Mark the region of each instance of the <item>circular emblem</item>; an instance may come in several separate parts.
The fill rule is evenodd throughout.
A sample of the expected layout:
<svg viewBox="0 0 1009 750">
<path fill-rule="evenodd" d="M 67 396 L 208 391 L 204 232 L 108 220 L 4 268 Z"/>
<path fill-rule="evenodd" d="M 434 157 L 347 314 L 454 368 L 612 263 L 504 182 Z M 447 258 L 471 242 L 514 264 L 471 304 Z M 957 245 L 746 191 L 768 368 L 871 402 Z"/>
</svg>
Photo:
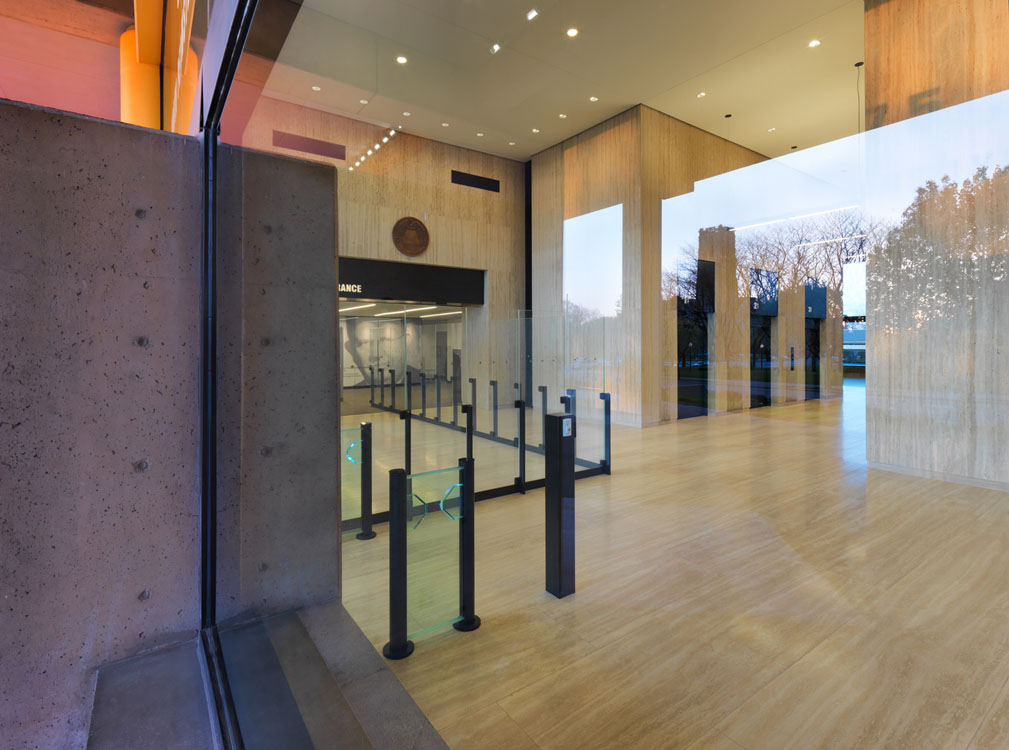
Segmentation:
<svg viewBox="0 0 1009 750">
<path fill-rule="evenodd" d="M 425 225 L 418 219 L 414 217 L 403 217 L 397 221 L 393 228 L 392 236 L 395 247 L 402 253 L 410 257 L 418 256 L 425 252 L 429 243 L 429 234 Z"/>
</svg>

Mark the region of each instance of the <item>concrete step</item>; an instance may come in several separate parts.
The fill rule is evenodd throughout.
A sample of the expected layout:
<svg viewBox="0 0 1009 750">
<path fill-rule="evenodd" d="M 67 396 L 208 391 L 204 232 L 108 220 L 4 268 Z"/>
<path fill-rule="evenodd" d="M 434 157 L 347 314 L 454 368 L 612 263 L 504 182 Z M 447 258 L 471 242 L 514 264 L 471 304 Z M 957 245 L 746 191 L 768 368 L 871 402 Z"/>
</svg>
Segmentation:
<svg viewBox="0 0 1009 750">
<path fill-rule="evenodd" d="M 125 747 L 134 750 L 218 750 L 221 746 L 216 717 L 211 714 L 212 700 L 200 642 L 194 639 L 103 666 L 98 671 L 88 742 L 88 750 L 120 750 Z"/>
</svg>

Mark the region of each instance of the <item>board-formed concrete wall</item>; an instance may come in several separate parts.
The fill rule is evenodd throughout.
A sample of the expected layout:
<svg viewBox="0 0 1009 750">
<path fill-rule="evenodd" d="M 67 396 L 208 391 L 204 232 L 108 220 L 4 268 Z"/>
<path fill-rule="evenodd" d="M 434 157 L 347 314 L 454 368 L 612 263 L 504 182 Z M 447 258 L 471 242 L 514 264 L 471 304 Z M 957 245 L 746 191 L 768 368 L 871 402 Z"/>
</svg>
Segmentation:
<svg viewBox="0 0 1009 750">
<path fill-rule="evenodd" d="M 192 633 L 199 625 L 199 311 L 201 231 L 201 148 L 196 140 L 0 101 L 0 747 L 81 748 L 86 742 L 94 670 L 98 665 Z"/>
</svg>

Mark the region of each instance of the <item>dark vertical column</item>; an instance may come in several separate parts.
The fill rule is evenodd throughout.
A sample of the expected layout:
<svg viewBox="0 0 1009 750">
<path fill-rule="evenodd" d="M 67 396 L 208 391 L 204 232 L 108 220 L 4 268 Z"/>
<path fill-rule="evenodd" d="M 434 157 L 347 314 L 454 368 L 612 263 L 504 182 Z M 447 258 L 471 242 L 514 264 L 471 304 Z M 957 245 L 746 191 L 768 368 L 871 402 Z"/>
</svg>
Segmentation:
<svg viewBox="0 0 1009 750">
<path fill-rule="evenodd" d="M 525 165 L 525 306 L 523 318 L 525 341 L 525 380 L 527 388 L 527 392 L 524 397 L 521 393 L 517 397 L 524 400 L 527 404 L 531 404 L 533 400 L 532 386 L 533 382 L 533 276 L 532 205 L 532 162 L 528 161 Z"/>
<path fill-rule="evenodd" d="M 461 511 L 459 522 L 459 543 L 460 619 L 452 625 L 456 630 L 467 632 L 480 628 L 481 620 L 475 613 L 475 509 L 474 505 L 475 495 L 475 481 L 474 462 L 472 458 L 458 459 L 462 476 Z"/>
<path fill-rule="evenodd" d="M 492 418 L 492 425 L 490 433 L 491 437 L 496 437 L 498 433 L 498 382 L 495 380 L 490 380 L 490 391 Z"/>
<path fill-rule="evenodd" d="M 426 389 L 426 378 L 424 374 L 420 372 L 421 398 L 422 403 L 421 410 L 421 416 L 426 419 L 427 415 L 426 412 L 427 408 Z"/>
<path fill-rule="evenodd" d="M 412 374 L 408 369 L 405 373 L 405 392 L 406 410 L 412 412 Z"/>
<path fill-rule="evenodd" d="M 408 475 L 412 473 L 411 459 L 412 445 L 412 415 L 408 410 L 399 412 L 400 418 L 404 423 L 404 452 L 405 470 Z"/>
<path fill-rule="evenodd" d="M 403 469 L 390 470 L 389 483 L 390 526 L 389 531 L 390 544 L 389 551 L 389 618 L 390 634 L 388 643 L 383 647 L 383 654 L 386 658 L 394 660 L 405 658 L 414 651 L 414 643 L 407 639 L 407 476 Z"/>
<path fill-rule="evenodd" d="M 575 417 L 568 415 L 549 414 L 547 420 L 545 468 L 546 472 L 545 532 L 546 562 L 546 590 L 560 599 L 575 592 L 574 454 Z"/>
<path fill-rule="evenodd" d="M 526 423 L 525 404 L 523 400 L 519 399 L 513 403 L 517 411 L 518 422 L 516 443 L 518 448 L 518 476 L 516 479 L 516 486 L 521 493 L 525 495 L 526 463 Z"/>
<path fill-rule="evenodd" d="M 370 378 L 370 395 L 369 402 L 372 407 L 376 406 L 375 405 L 375 370 L 374 366 L 369 366 Z"/>
<path fill-rule="evenodd" d="M 612 474 L 611 451 L 611 394 L 603 392 L 599 394 L 599 398 L 604 401 L 604 465 L 603 467 L 606 474 Z"/>
<path fill-rule="evenodd" d="M 475 378 L 469 378 L 469 382 L 471 387 L 471 400 L 470 402 L 473 408 L 472 411 L 472 416 L 474 431 L 476 428 L 476 417 L 477 395 L 477 382 Z"/>
<path fill-rule="evenodd" d="M 469 460 L 473 458 L 473 440 L 475 429 L 475 408 L 470 404 L 466 404 L 462 406 L 462 410 L 466 418 L 465 435 L 466 433 L 466 456 Z"/>
<path fill-rule="evenodd" d="M 442 392 L 440 375 L 436 374 L 434 377 L 434 382 L 436 393 L 436 415 L 435 420 L 440 423 L 442 420 L 442 415 L 441 392 Z"/>
<path fill-rule="evenodd" d="M 542 450 L 545 446 L 546 436 L 546 418 L 548 411 L 548 399 L 547 386 L 539 386 L 538 389 L 541 395 L 541 408 L 542 412 L 541 425 L 541 439 L 539 446 Z"/>
<path fill-rule="evenodd" d="M 361 474 L 360 478 L 361 496 L 361 531 L 356 535 L 356 539 L 365 540 L 374 538 L 376 534 L 372 528 L 373 505 L 372 500 L 372 423 L 362 422 L 360 427 L 361 431 L 361 464 L 360 468 Z"/>
<path fill-rule="evenodd" d="M 385 404 L 385 372 L 384 368 L 378 368 L 380 385 L 380 406 L 384 408 Z"/>
<path fill-rule="evenodd" d="M 391 397 L 391 407 L 394 411 L 396 408 L 396 392 L 397 388 L 396 377 L 396 373 L 395 369 L 390 369 L 390 375 Z"/>
</svg>

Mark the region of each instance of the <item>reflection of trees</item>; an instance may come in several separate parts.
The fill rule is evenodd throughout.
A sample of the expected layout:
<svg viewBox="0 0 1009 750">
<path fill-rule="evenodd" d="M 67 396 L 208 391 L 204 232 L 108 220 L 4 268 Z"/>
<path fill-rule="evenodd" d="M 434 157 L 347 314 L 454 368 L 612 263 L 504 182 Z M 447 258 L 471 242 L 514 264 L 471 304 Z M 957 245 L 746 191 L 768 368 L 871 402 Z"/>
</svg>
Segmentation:
<svg viewBox="0 0 1009 750">
<path fill-rule="evenodd" d="M 901 220 L 875 246 L 875 253 L 867 275 L 867 284 L 872 290 L 872 308 L 880 314 L 886 331 L 921 329 L 934 320 L 968 317 L 970 330 L 977 315 L 975 294 L 985 285 L 1005 279 L 1009 246 L 1006 224 L 1009 219 L 1009 168 L 996 168 L 989 176 L 987 167 L 982 167 L 959 185 L 946 176 L 938 183 L 930 181 L 918 190 L 914 200 L 903 212 Z"/>
</svg>

